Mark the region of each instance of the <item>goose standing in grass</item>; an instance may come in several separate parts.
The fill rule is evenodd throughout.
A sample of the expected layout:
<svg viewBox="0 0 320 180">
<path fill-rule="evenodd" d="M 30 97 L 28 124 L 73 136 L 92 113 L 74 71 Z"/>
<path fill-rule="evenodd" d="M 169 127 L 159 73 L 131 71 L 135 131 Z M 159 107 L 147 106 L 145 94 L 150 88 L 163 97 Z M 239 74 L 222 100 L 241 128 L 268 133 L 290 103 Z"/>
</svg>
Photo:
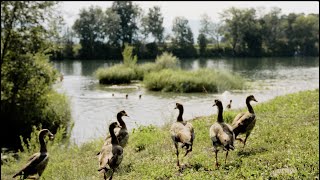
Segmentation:
<svg viewBox="0 0 320 180">
<path fill-rule="evenodd" d="M 210 127 L 209 134 L 211 139 L 215 154 L 216 163 L 216 167 L 220 166 L 219 165 L 217 158 L 217 154 L 219 150 L 219 147 L 222 147 L 225 152 L 226 150 L 225 165 L 226 163 L 229 150 L 234 150 L 234 144 L 235 136 L 230 125 L 224 122 L 223 117 L 223 107 L 221 101 L 216 99 L 215 102 L 216 103 L 212 106 L 217 106 L 218 110 L 218 115 L 217 122 L 216 122 Z"/>
<path fill-rule="evenodd" d="M 47 152 L 46 144 L 44 138 L 47 134 L 48 135 L 50 140 L 53 140 L 54 136 L 48 129 L 44 129 L 40 131 L 39 136 L 40 148 L 40 152 L 33 154 L 29 159 L 27 163 L 20 171 L 16 173 L 13 177 L 14 179 L 16 176 L 20 176 L 20 178 L 24 179 L 28 178 L 39 179 L 42 174 L 44 171 L 48 163 L 49 159 L 49 155 Z"/>
<path fill-rule="evenodd" d="M 128 143 L 129 135 L 126 125 L 122 118 L 124 116 L 125 116 L 129 117 L 125 111 L 123 110 L 117 113 L 117 121 L 119 122 L 120 126 L 121 127 L 116 127 L 114 130 L 116 136 L 119 142 L 120 146 L 124 148 L 127 144 Z M 111 144 L 112 138 L 110 133 L 106 138 L 104 145 L 106 145 Z M 99 156 L 99 153 L 98 154 Z"/>
<path fill-rule="evenodd" d="M 253 109 L 250 103 L 250 101 L 253 101 L 258 102 L 253 95 L 249 95 L 246 99 L 246 103 L 248 110 L 247 112 L 243 113 L 239 113 L 235 118 L 232 123 L 233 131 L 235 134 L 236 140 L 242 141 L 241 142 L 245 145 L 242 147 L 245 147 L 246 141 L 254 127 L 256 122 L 256 117 Z M 246 134 L 246 136 L 244 140 L 241 139 L 236 137 L 240 134 Z"/>
<path fill-rule="evenodd" d="M 99 157 L 99 167 L 98 171 L 104 174 L 104 179 L 106 180 L 109 176 L 109 180 L 111 180 L 113 176 L 114 170 L 119 166 L 122 161 L 123 157 L 123 149 L 119 144 L 119 142 L 116 136 L 114 131 L 116 127 L 120 128 L 117 122 L 114 122 L 109 125 L 109 130 L 111 138 L 111 144 L 105 145 L 103 145 L 102 150 L 101 149 L 98 159 Z"/>
<path fill-rule="evenodd" d="M 190 152 L 192 151 L 193 139 L 194 141 L 195 136 L 193 127 L 191 123 L 183 121 L 182 114 L 183 116 L 184 109 L 182 104 L 176 103 L 176 105 L 175 109 L 177 109 L 179 110 L 179 114 L 176 122 L 172 124 L 170 131 L 172 140 L 173 140 L 176 149 L 177 161 L 177 166 L 181 167 L 180 166 L 179 159 L 179 155 L 178 144 L 181 143 L 182 143 L 181 149 L 185 147 L 186 151 L 185 156 Z"/>
<path fill-rule="evenodd" d="M 226 107 L 227 109 L 231 109 L 231 105 L 232 101 L 231 99 L 230 102 Z"/>
</svg>

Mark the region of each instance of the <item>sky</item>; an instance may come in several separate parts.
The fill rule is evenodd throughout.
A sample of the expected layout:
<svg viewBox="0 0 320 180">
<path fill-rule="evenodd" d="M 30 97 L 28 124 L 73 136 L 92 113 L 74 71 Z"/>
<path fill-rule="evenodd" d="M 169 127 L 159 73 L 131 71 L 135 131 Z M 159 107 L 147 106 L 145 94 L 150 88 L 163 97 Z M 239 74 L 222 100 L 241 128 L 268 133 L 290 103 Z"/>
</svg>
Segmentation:
<svg viewBox="0 0 320 180">
<path fill-rule="evenodd" d="M 210 16 L 213 21 L 217 23 L 220 18 L 219 13 L 221 13 L 225 10 L 231 7 L 242 8 L 253 8 L 258 9 L 258 13 L 265 13 L 269 12 L 272 7 L 277 7 L 281 8 L 282 14 L 297 13 L 306 13 L 304 14 L 314 13 L 319 14 L 319 1 L 133 1 L 134 4 L 138 4 L 143 10 L 146 14 L 148 11 L 148 9 L 154 6 L 160 6 L 162 14 L 164 18 L 163 24 L 165 28 L 165 33 L 171 33 L 172 23 L 173 19 L 178 16 L 182 16 L 188 19 L 191 28 L 193 32 L 195 37 L 197 37 L 199 28 L 199 22 L 201 15 L 205 13 Z M 74 22 L 79 16 L 80 9 L 90 7 L 91 5 L 99 6 L 104 10 L 109 7 L 111 7 L 113 1 L 61 1 L 59 10 L 61 10 L 64 18 L 68 26 L 72 26 Z M 260 8 L 264 6 L 264 9 Z"/>
</svg>

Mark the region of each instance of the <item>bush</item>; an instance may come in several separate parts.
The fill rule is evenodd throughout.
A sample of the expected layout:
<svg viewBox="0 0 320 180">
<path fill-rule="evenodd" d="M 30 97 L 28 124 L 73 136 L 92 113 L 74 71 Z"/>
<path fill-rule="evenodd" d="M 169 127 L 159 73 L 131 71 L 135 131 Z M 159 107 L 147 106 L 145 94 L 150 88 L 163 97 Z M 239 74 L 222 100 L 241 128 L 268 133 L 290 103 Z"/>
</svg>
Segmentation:
<svg viewBox="0 0 320 180">
<path fill-rule="evenodd" d="M 157 56 L 156 60 L 155 61 L 156 65 L 159 66 L 160 69 L 165 69 L 170 68 L 174 69 L 178 68 L 179 63 L 180 63 L 178 58 L 171 53 L 165 52 L 160 56 Z"/>
<path fill-rule="evenodd" d="M 104 84 L 113 84 L 130 83 L 131 80 L 136 79 L 136 74 L 133 68 L 129 67 L 126 66 L 122 64 L 119 64 L 112 67 L 105 69 L 107 68 L 99 68 L 95 73 L 96 78 L 100 79 L 99 80 L 99 83 Z"/>
<path fill-rule="evenodd" d="M 160 91 L 169 92 L 167 91 L 180 92 L 220 92 L 225 90 L 234 89 L 243 89 L 245 86 L 244 81 L 241 77 L 229 73 L 224 71 L 219 71 L 207 69 L 200 69 L 196 71 L 192 71 L 174 70 L 166 69 L 159 72 L 153 72 L 146 75 L 143 82 L 146 88 L 150 90 Z"/>
<path fill-rule="evenodd" d="M 13 58 L 6 58 L 1 68 L 1 116 L 4 120 L 1 129 L 1 133 L 2 137 L 7 137 L 2 140 L 2 145 L 9 148 L 17 149 L 21 148 L 19 135 L 22 136 L 27 139 L 32 131 L 32 126 L 41 126 L 47 128 L 54 132 L 61 126 L 67 127 L 71 120 L 71 112 L 67 98 L 63 95 L 56 93 L 52 88 L 52 86 L 56 80 L 58 73 L 48 61 L 48 57 L 42 54 L 31 55 L 31 54 L 25 55 L 17 55 Z"/>
<path fill-rule="evenodd" d="M 179 59 L 171 54 L 166 52 L 161 55 L 157 57 L 155 63 L 145 63 L 141 65 L 136 65 L 136 55 L 133 59 L 129 57 L 131 57 L 132 47 L 126 46 L 126 49 L 124 51 L 124 60 L 125 64 L 119 64 L 109 68 L 99 68 L 94 74 L 101 84 L 114 84 L 129 83 L 133 80 L 143 80 L 146 74 L 155 71 L 159 71 L 162 69 L 170 68 L 174 69 L 178 68 Z"/>
</svg>

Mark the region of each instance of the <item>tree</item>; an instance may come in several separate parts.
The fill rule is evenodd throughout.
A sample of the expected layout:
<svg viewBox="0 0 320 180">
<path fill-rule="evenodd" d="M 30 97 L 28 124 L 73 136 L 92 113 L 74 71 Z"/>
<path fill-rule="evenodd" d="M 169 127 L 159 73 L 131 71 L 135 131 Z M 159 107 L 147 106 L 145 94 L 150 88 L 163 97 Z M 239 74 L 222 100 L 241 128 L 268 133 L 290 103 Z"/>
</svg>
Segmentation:
<svg viewBox="0 0 320 180">
<path fill-rule="evenodd" d="M 281 27 L 280 23 L 281 23 L 280 19 L 281 9 L 275 7 L 271 9 L 271 11 L 263 16 L 260 21 L 262 26 L 262 34 L 264 45 L 265 50 L 267 54 L 270 54 L 275 55 L 279 54 L 279 45 L 278 47 L 279 41 L 280 39 L 284 38 L 283 34 L 281 34 Z"/>
<path fill-rule="evenodd" d="M 21 145 L 19 136 L 21 135 L 26 139 L 30 134 L 33 126 L 47 128 L 54 132 L 58 129 L 60 125 L 66 127 L 70 121 L 70 109 L 67 101 L 65 97 L 55 92 L 52 87 L 57 77 L 58 73 L 48 61 L 48 56 L 44 54 L 50 54 L 54 49 L 54 45 L 49 41 L 51 36 L 57 34 L 56 29 L 50 23 L 55 21 L 57 17 L 55 16 L 54 9 L 56 2 L 12 1 L 1 2 L 1 70 L 1 116 L 4 120 L 1 129 L 1 137 L 7 137 L 2 139 L 2 146 L 18 149 Z"/>
<path fill-rule="evenodd" d="M 200 24 L 200 28 L 199 32 L 205 35 L 207 39 L 208 42 L 217 44 L 219 49 L 219 45 L 221 38 L 222 35 L 221 30 L 221 22 L 216 23 L 212 22 L 211 18 L 206 14 L 202 14 L 204 15 L 201 15 Z"/>
<path fill-rule="evenodd" d="M 194 42 L 192 30 L 188 24 L 188 20 L 186 18 L 182 17 L 176 17 L 173 22 L 173 25 L 172 30 L 174 34 L 172 45 L 176 47 L 177 47 L 176 52 L 175 53 L 179 55 L 177 56 L 184 57 L 192 57 L 196 55 L 196 51 L 194 47 Z"/>
<path fill-rule="evenodd" d="M 243 10 L 232 7 L 224 11 L 221 16 L 225 23 L 225 36 L 231 44 L 233 51 L 234 55 L 238 54 L 241 55 L 259 56 L 261 53 L 262 47 L 261 26 L 255 15 L 255 9 L 252 8 L 248 9 L 243 9 Z"/>
<path fill-rule="evenodd" d="M 121 42 L 121 47 L 124 48 L 124 44 L 127 43 L 132 44 L 134 35 L 136 34 L 138 29 L 137 25 L 137 21 L 141 10 L 137 5 L 133 5 L 131 1 L 114 1 L 112 5 L 111 9 L 119 15 L 120 19 L 120 28 L 116 33 Z"/>
<path fill-rule="evenodd" d="M 120 15 L 118 14 L 110 8 L 108 8 L 105 13 L 106 15 L 105 26 L 105 33 L 107 40 L 108 43 L 113 46 L 118 47 L 119 47 L 120 43 L 120 38 L 121 24 L 120 24 L 121 22 Z"/>
<path fill-rule="evenodd" d="M 163 17 L 160 11 L 160 7 L 158 6 L 154 6 L 153 8 L 149 8 L 149 11 L 147 16 L 142 19 L 142 25 L 144 28 L 145 33 L 147 36 L 150 32 L 154 38 L 154 42 L 160 43 L 163 42 L 164 38 L 163 32 L 164 33 L 163 21 Z"/>
<path fill-rule="evenodd" d="M 206 38 L 204 34 L 200 33 L 198 37 L 199 50 L 200 56 L 204 56 L 206 51 L 207 42 Z"/>
<path fill-rule="evenodd" d="M 182 57 L 180 56 L 182 55 L 186 57 L 191 57 L 195 55 L 194 42 L 192 30 L 188 24 L 188 20 L 186 18 L 182 17 L 176 17 L 173 21 L 173 25 L 172 29 L 174 37 L 173 36 L 173 41 L 172 43 L 173 47 L 176 47 L 176 54 L 180 54 L 178 56 Z"/>
<path fill-rule="evenodd" d="M 316 56 L 318 55 L 318 51 L 316 45 L 319 41 L 319 16 L 314 15 L 310 15 L 304 16 L 306 15 L 301 15 L 296 18 L 296 19 L 292 25 L 292 30 L 295 36 L 294 40 L 296 45 L 295 50 L 302 55 L 307 56 L 309 55 Z"/>
<path fill-rule="evenodd" d="M 84 9 L 81 9 L 79 19 L 76 20 L 72 28 L 76 33 L 80 39 L 81 49 L 79 53 L 82 58 L 89 59 L 94 59 L 99 53 L 97 52 L 99 47 L 102 43 L 104 40 L 105 36 L 104 31 L 105 33 L 105 16 L 101 8 L 99 7 L 90 6 L 88 10 Z"/>
<path fill-rule="evenodd" d="M 74 52 L 73 48 L 74 44 L 73 39 L 73 33 L 69 27 L 67 27 L 66 31 L 63 37 L 64 43 L 63 53 L 63 57 L 67 59 L 73 59 L 74 57 Z"/>
</svg>

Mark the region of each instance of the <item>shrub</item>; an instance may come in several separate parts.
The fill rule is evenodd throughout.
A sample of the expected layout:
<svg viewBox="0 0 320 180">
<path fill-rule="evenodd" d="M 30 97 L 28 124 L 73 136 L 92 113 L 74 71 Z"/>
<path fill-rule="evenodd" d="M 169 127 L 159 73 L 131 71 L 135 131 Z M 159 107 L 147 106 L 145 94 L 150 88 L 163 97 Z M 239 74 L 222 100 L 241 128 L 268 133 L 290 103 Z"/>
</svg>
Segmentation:
<svg viewBox="0 0 320 180">
<path fill-rule="evenodd" d="M 71 120 L 71 111 L 69 107 L 68 99 L 64 95 L 56 93 L 52 88 L 52 86 L 56 80 L 58 73 L 48 61 L 48 57 L 42 54 L 31 55 L 32 54 L 18 55 L 14 58 L 9 58 L 5 60 L 1 68 L 1 117 L 5 120 L 2 125 L 1 131 L 2 137 L 8 137 L 3 140 L 3 146 L 15 149 L 21 148 L 19 136 L 22 136 L 27 139 L 32 131 L 32 126 L 40 126 L 41 123 L 44 128 L 47 128 L 54 132 L 61 126 L 68 126 Z"/>
<path fill-rule="evenodd" d="M 175 69 L 178 68 L 179 63 L 180 63 L 178 58 L 171 53 L 165 52 L 160 56 L 157 56 L 156 60 L 155 61 L 156 65 L 159 66 L 160 69 L 164 69 L 169 68 Z"/>
<path fill-rule="evenodd" d="M 129 67 L 126 66 L 122 64 L 119 64 L 112 67 L 105 69 L 107 68 L 100 68 L 95 72 L 95 76 L 100 80 L 98 81 L 102 84 L 113 84 L 130 83 L 131 80 L 136 79 L 136 74 L 133 68 Z"/>
<path fill-rule="evenodd" d="M 123 62 L 125 66 L 132 67 L 136 65 L 138 59 L 136 54 L 133 58 L 132 51 L 133 53 L 133 48 L 135 47 L 131 46 L 127 45 L 129 44 L 125 44 L 125 47 L 122 53 L 123 57 Z"/>
<path fill-rule="evenodd" d="M 245 87 L 244 80 L 240 77 L 224 71 L 219 71 L 207 69 L 200 69 L 196 71 L 192 71 L 174 70 L 166 69 L 159 72 L 153 72 L 145 76 L 144 81 L 145 87 L 150 90 L 161 91 L 168 92 L 166 91 L 181 92 L 220 92 L 225 90 L 234 89 L 241 89 Z"/>
</svg>

